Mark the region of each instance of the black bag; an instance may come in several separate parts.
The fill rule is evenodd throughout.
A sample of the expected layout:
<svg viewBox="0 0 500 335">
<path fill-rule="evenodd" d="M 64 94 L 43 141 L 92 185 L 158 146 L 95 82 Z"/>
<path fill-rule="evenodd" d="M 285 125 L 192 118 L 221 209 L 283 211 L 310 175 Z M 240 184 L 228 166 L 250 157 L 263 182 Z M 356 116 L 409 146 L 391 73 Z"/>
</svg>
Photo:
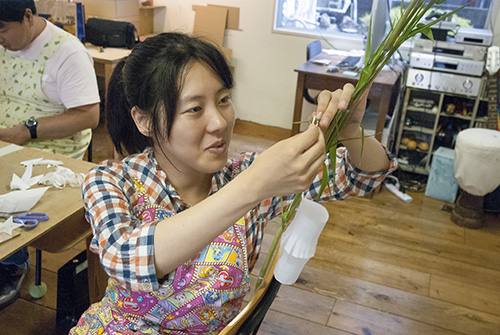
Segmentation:
<svg viewBox="0 0 500 335">
<path fill-rule="evenodd" d="M 137 30 L 133 24 L 129 22 L 108 20 L 107 19 L 93 18 L 89 18 L 85 26 L 86 41 L 98 46 L 125 48 L 132 49 L 136 44 L 140 42 Z"/>
</svg>

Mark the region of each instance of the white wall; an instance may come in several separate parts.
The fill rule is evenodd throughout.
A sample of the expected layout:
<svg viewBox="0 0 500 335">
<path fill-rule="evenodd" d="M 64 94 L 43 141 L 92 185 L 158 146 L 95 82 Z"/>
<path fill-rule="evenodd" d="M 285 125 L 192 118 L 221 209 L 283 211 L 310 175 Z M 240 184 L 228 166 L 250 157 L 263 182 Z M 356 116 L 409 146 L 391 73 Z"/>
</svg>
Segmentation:
<svg viewBox="0 0 500 335">
<path fill-rule="evenodd" d="M 233 50 L 231 63 L 235 66 L 235 81 L 236 85 L 233 91 L 233 98 L 236 108 L 236 118 L 257 123 L 291 129 L 297 76 L 295 68 L 305 62 L 306 56 L 306 45 L 315 39 L 300 36 L 272 33 L 275 0 L 154 0 L 154 5 L 166 5 L 165 31 L 180 31 L 188 33 L 192 33 L 195 14 L 192 8 L 193 4 L 201 5 L 214 4 L 240 7 L 240 31 L 226 30 L 225 45 Z M 305 104 L 303 112 L 303 120 L 314 110 L 311 105 Z M 496 33 L 500 33 L 500 20 L 494 23 Z M 344 44 L 346 51 L 356 46 Z M 322 43 L 325 48 L 330 47 Z M 494 14 L 493 19 L 498 16 Z"/>
<path fill-rule="evenodd" d="M 233 91 L 233 98 L 236 108 L 236 117 L 243 120 L 256 122 L 262 124 L 291 129 L 297 76 L 293 69 L 306 61 L 306 45 L 315 39 L 290 35 L 272 33 L 274 6 L 274 0 L 176 0 L 155 0 L 154 5 L 166 5 L 165 31 L 179 31 L 191 33 L 193 28 L 195 14 L 192 8 L 192 4 L 205 5 L 206 3 L 240 7 L 240 31 L 226 30 L 225 43 L 233 51 L 231 63 L 235 66 L 235 87 Z"/>
</svg>

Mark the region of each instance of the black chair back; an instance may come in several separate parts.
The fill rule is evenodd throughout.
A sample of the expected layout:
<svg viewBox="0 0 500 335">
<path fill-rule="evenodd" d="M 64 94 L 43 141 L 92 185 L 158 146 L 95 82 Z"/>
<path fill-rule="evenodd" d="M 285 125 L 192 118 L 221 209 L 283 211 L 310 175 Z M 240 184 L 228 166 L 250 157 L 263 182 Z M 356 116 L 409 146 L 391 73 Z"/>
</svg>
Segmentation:
<svg viewBox="0 0 500 335">
<path fill-rule="evenodd" d="M 309 60 L 322 52 L 322 45 L 320 40 L 315 40 L 307 45 L 306 54 L 306 59 Z M 306 100 L 307 101 L 312 104 L 317 104 L 317 96 L 313 97 L 312 98 L 307 89 L 304 89 L 303 94 L 303 96 Z"/>
</svg>

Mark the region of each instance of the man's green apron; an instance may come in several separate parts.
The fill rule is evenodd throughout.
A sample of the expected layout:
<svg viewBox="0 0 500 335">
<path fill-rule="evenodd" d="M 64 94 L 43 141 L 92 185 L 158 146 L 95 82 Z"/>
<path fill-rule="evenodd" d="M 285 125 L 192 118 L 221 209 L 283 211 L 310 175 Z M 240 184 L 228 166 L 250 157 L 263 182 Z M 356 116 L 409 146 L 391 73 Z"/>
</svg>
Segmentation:
<svg viewBox="0 0 500 335">
<path fill-rule="evenodd" d="M 65 41 L 75 37 L 65 32 L 55 35 L 42 49 L 38 58 L 33 61 L 7 55 L 4 48 L 0 48 L 0 87 L 1 91 L 0 98 L 0 128 L 8 128 L 20 124 L 31 117 L 36 119 L 48 116 L 58 115 L 65 112 L 65 107 L 49 99 L 42 91 L 41 83 L 46 61 L 50 58 Z M 68 137 L 60 139 L 37 139 L 28 141 L 23 145 L 79 159 L 83 158 L 85 152 L 90 142 L 92 134 L 90 128 Z"/>
</svg>

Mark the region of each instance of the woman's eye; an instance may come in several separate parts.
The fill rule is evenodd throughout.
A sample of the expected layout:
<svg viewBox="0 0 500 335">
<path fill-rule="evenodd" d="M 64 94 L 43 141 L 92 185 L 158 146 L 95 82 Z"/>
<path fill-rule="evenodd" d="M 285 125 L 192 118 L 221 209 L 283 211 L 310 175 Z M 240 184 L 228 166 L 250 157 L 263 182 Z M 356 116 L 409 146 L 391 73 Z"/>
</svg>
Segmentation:
<svg viewBox="0 0 500 335">
<path fill-rule="evenodd" d="M 190 109 L 186 110 L 186 113 L 195 113 L 200 111 L 203 109 L 199 106 L 195 107 L 194 107 Z"/>
</svg>

